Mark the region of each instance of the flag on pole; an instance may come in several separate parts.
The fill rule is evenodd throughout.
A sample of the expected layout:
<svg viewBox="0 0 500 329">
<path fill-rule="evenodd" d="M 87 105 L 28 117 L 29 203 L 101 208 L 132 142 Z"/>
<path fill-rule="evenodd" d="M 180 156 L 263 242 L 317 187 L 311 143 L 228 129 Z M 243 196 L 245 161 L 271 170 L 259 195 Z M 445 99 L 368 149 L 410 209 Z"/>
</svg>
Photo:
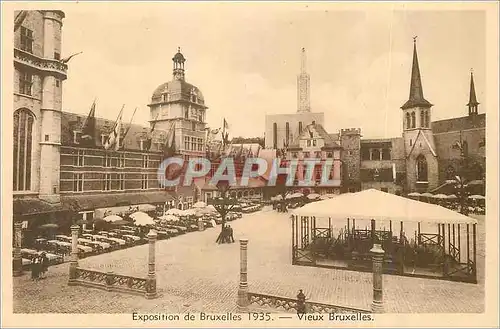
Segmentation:
<svg viewBox="0 0 500 329">
<path fill-rule="evenodd" d="M 229 129 L 229 126 L 225 118 L 223 120 L 223 125 L 224 129 Z"/>
<path fill-rule="evenodd" d="M 125 105 L 123 105 L 121 110 L 120 111 L 117 119 L 111 132 L 108 136 L 104 144 L 104 148 L 107 150 L 114 146 L 115 150 L 118 150 L 119 146 L 121 129 L 122 124 L 121 123 L 122 119 L 123 111 Z"/>
<path fill-rule="evenodd" d="M 127 135 L 131 127 L 133 119 L 137 110 L 137 108 L 135 108 L 131 118 L 130 121 L 130 122 L 127 128 L 122 137 L 123 140 L 125 140 L 125 138 Z"/>
<path fill-rule="evenodd" d="M 89 144 L 95 145 L 95 116 L 96 100 L 94 100 L 87 118 L 83 126 L 82 132 L 82 136 L 81 138 L 84 143 Z"/>
<path fill-rule="evenodd" d="M 159 115 L 159 112 L 156 117 L 151 126 L 151 129 L 149 133 L 148 134 L 146 141 L 143 142 L 143 149 L 147 151 L 149 151 L 152 145 L 152 141 L 153 133 L 155 129 L 156 121 L 158 119 Z"/>
</svg>

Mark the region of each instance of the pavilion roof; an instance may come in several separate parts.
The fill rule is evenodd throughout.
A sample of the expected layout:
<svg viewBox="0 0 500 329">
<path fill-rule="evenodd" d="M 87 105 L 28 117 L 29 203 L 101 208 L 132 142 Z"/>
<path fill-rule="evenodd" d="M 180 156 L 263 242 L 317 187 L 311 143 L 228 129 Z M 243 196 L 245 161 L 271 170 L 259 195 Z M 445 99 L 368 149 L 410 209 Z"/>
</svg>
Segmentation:
<svg viewBox="0 0 500 329">
<path fill-rule="evenodd" d="M 347 218 L 359 220 L 369 220 L 415 222 L 461 224 L 476 224 L 477 220 L 441 206 L 418 201 L 373 189 L 370 189 L 359 192 L 342 194 L 331 199 L 311 203 L 293 211 L 293 215 L 306 216 L 312 216 L 320 218 L 330 218 L 333 220 L 346 220 Z"/>
</svg>

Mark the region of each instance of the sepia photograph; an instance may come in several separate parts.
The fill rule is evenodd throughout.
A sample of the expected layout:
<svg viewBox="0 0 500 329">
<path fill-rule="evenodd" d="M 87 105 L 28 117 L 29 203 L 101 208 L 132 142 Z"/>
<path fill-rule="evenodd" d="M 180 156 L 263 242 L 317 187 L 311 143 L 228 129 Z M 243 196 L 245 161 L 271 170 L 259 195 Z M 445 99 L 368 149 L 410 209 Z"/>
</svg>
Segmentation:
<svg viewBox="0 0 500 329">
<path fill-rule="evenodd" d="M 498 326 L 498 133 L 498 2 L 450 3 L 226 2 L 85 2 L 2 3 L 2 239 L 2 316 L 5 326 L 70 326 L 243 327 L 378 326 L 385 318 L 393 326 L 483 325 Z"/>
</svg>

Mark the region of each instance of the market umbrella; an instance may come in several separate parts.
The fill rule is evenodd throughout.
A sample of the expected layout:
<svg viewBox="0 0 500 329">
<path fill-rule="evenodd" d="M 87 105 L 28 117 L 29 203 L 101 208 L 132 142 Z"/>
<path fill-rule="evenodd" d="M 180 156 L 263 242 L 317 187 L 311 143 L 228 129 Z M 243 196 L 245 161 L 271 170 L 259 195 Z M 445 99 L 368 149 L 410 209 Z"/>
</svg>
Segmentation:
<svg viewBox="0 0 500 329">
<path fill-rule="evenodd" d="M 413 193 L 409 193 L 408 196 L 415 196 L 416 197 L 421 196 L 421 194 L 417 192 L 411 192 Z"/>
<path fill-rule="evenodd" d="M 120 216 L 114 215 L 110 215 L 105 217 L 102 219 L 106 222 L 109 222 L 110 223 L 118 221 L 123 220 Z"/>
<path fill-rule="evenodd" d="M 179 218 L 177 216 L 171 215 L 165 215 L 160 217 L 161 222 L 174 221 L 179 221 Z"/>
<path fill-rule="evenodd" d="M 450 199 L 457 199 L 457 196 L 455 194 L 451 194 L 450 196 L 449 194 L 447 198 Z"/>
<path fill-rule="evenodd" d="M 154 221 L 153 218 L 149 217 L 145 217 L 141 216 L 139 217 L 137 217 L 134 221 L 134 225 L 137 226 L 141 226 L 154 225 Z"/>
<path fill-rule="evenodd" d="M 44 224 L 39 227 L 39 228 L 44 229 L 57 229 L 59 226 L 56 224 L 48 223 L 50 224 Z"/>
<path fill-rule="evenodd" d="M 183 211 L 176 208 L 172 208 L 168 210 L 167 210 L 165 214 L 169 215 L 173 215 L 177 216 L 181 214 L 182 212 Z"/>
<path fill-rule="evenodd" d="M 133 219 L 135 219 L 137 217 L 150 217 L 149 215 L 141 211 L 137 211 L 137 212 L 132 213 L 129 217 Z"/>
<path fill-rule="evenodd" d="M 204 202 L 200 201 L 198 202 L 196 202 L 193 206 L 193 208 L 204 208 L 208 205 Z"/>
<path fill-rule="evenodd" d="M 485 198 L 484 196 L 478 195 L 473 195 L 469 196 L 470 199 L 477 200 L 484 200 Z"/>
<path fill-rule="evenodd" d="M 427 192 L 423 193 L 422 192 L 421 196 L 426 197 L 433 197 L 433 195 L 431 193 Z"/>
<path fill-rule="evenodd" d="M 436 199 L 447 199 L 448 197 L 447 195 L 443 194 L 438 194 L 431 196 Z"/>
<path fill-rule="evenodd" d="M 306 197 L 310 200 L 314 200 L 320 198 L 320 195 L 316 193 L 311 193 L 313 194 L 310 194 Z"/>
</svg>

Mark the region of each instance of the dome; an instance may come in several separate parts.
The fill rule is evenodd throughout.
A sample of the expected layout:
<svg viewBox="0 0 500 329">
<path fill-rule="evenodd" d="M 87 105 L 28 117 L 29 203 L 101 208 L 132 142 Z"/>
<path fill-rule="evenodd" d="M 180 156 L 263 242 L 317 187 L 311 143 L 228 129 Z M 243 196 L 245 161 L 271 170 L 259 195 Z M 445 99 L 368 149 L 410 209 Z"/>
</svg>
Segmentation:
<svg viewBox="0 0 500 329">
<path fill-rule="evenodd" d="M 179 50 L 178 54 L 177 52 L 172 59 L 173 61 L 178 62 L 185 62 L 185 59 L 182 53 L 181 54 Z"/>
<path fill-rule="evenodd" d="M 175 100 L 181 100 L 193 102 L 193 95 L 195 100 L 194 102 L 199 104 L 204 105 L 204 97 L 200 89 L 193 85 L 182 80 L 174 80 L 162 84 L 156 88 L 152 96 L 152 102 L 158 102 L 164 99 L 162 95 L 171 95 L 166 99 Z"/>
</svg>

